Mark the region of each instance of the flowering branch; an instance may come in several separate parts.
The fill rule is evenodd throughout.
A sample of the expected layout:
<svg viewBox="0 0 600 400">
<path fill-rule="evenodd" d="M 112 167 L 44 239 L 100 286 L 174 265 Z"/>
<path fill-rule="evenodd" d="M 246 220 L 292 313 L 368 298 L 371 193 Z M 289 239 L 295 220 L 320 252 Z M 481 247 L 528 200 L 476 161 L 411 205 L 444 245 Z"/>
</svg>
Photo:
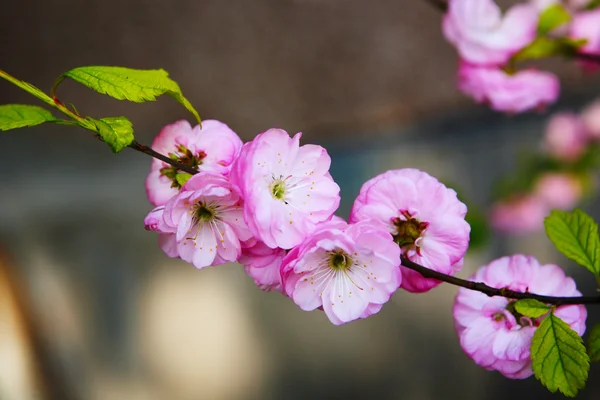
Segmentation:
<svg viewBox="0 0 600 400">
<path fill-rule="evenodd" d="M 495 288 L 480 282 L 475 282 L 455 277 L 432 270 L 413 262 L 405 257 L 401 257 L 401 262 L 403 266 L 419 273 L 424 277 L 436 279 L 453 285 L 480 292 L 490 296 L 499 296 L 517 300 L 526 299 L 533 299 L 544 303 L 556 305 L 579 304 L 600 304 L 600 296 L 559 297 L 540 295 L 533 293 L 526 293 L 514 291 L 507 288 Z"/>
<path fill-rule="evenodd" d="M 569 55 L 583 61 L 593 62 L 600 64 L 600 54 L 596 54 L 583 52 L 574 52 Z M 443 13 L 446 13 L 448 10 L 448 2 L 445 0 L 426 0 L 426 2 L 434 8 Z"/>
</svg>

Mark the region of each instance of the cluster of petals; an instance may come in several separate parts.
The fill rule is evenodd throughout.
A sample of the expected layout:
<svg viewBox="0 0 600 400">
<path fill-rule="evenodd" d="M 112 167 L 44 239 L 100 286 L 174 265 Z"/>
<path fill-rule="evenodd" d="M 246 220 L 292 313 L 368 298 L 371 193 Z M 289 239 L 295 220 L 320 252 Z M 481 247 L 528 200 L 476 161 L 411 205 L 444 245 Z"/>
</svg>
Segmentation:
<svg viewBox="0 0 600 400">
<path fill-rule="evenodd" d="M 537 108 L 542 108 L 546 105 L 554 102 L 559 95 L 560 87 L 558 79 L 554 74 L 533 69 L 519 71 L 511 74 L 498 67 L 479 66 L 463 62 L 459 65 L 458 78 L 458 85 L 460 90 L 478 102 L 488 104 L 493 110 L 515 113 Z"/>
<path fill-rule="evenodd" d="M 334 324 L 339 325 L 377 313 L 399 287 L 402 280 L 402 275 L 398 267 L 400 263 L 400 249 L 394 242 L 385 226 L 371 221 L 362 221 L 351 225 L 340 219 L 336 218 L 318 225 L 312 235 L 290 251 L 284 259 L 281 268 L 281 276 L 285 293 L 302 309 L 307 311 L 322 308 L 329 319 Z"/>
<path fill-rule="evenodd" d="M 600 8 L 597 9 L 582 11 L 575 14 L 570 24 L 569 35 L 572 39 L 586 41 L 579 50 L 582 53 L 600 56 Z M 596 70 L 598 67 L 598 63 L 591 61 L 583 61 L 582 64 L 585 69 L 592 70 Z"/>
<path fill-rule="evenodd" d="M 490 297 L 480 292 L 460 288 L 454 303 L 453 314 L 461 347 L 475 363 L 488 370 L 495 370 L 512 379 L 523 379 L 532 375 L 530 351 L 532 337 L 540 323 L 541 318 L 533 319 L 519 315 L 514 311 L 513 300 L 502 297 Z M 479 269 L 470 279 L 474 281 L 481 282 L 495 288 L 507 288 L 515 291 L 565 297 L 581 296 L 572 278 L 566 276 L 563 270 L 555 265 L 541 265 L 533 256 L 515 255 L 498 259 Z M 558 306 L 553 313 L 565 322 L 580 336 L 584 333 L 587 314 L 586 308 L 581 305 Z"/>
<path fill-rule="evenodd" d="M 558 112 L 551 117 L 546 126 L 541 147 L 544 156 L 551 159 L 548 169 L 539 171 L 528 189 L 517 193 L 510 193 L 492 206 L 490 217 L 492 227 L 496 230 L 504 233 L 516 235 L 531 233 L 542 230 L 544 217 L 553 209 L 570 210 L 576 206 L 591 188 L 587 182 L 589 172 L 579 166 L 585 166 L 592 146 L 598 146 L 600 141 L 600 101 L 596 100 L 589 105 L 579 114 L 567 111 Z"/>
<path fill-rule="evenodd" d="M 462 260 L 468 247 L 470 227 L 465 218 L 467 207 L 458 200 L 456 192 L 450 189 L 428 174 L 419 170 L 407 168 L 389 171 L 368 181 L 363 185 L 351 211 L 350 222 L 354 223 L 362 221 L 373 220 L 384 224 L 402 250 L 403 255 L 412 261 L 434 270 L 447 274 L 453 274 L 462 268 Z M 405 267 L 401 267 L 403 276 L 402 287 L 410 292 L 425 292 L 440 284 L 437 280 L 425 278 L 418 273 Z"/>
<path fill-rule="evenodd" d="M 509 65 L 512 57 L 534 41 L 541 11 L 539 3 L 525 2 L 514 5 L 503 14 L 494 0 L 449 0 L 448 11 L 444 17 L 443 28 L 446 39 L 456 47 L 461 59 L 458 72 L 458 85 L 460 90 L 478 102 L 487 104 L 496 111 L 515 113 L 541 108 L 556 101 L 559 93 L 559 81 L 554 74 L 534 69 L 515 71 Z"/>
<path fill-rule="evenodd" d="M 377 313 L 400 286 L 411 292 L 426 292 L 440 283 L 401 266 L 401 256 L 443 273 L 453 274 L 461 268 L 469 240 L 470 227 L 465 220 L 466 206 L 457 199 L 457 194 L 426 173 L 413 169 L 388 171 L 366 182 L 355 201 L 349 223 L 334 215 L 340 203 L 340 189 L 329 173 L 331 159 L 324 148 L 314 145 L 300 145 L 301 133 L 292 136 L 280 129 L 270 129 L 245 144 L 225 125 L 216 121 L 205 121 L 201 130 L 182 121 L 166 127 L 155 141 L 153 149 L 200 170 L 187 180 L 173 179 L 179 172 L 160 162 L 154 163 L 147 181 L 148 197 L 155 207 L 145 219 L 145 229 L 158 232 L 160 248 L 170 257 L 178 257 L 200 268 L 238 261 L 258 287 L 265 291 L 279 291 L 305 310 L 322 309 L 333 324 L 342 324 Z"/>
<path fill-rule="evenodd" d="M 237 156 L 242 146 L 242 140 L 225 124 L 215 120 L 206 120 L 202 122 L 202 126 L 198 125 L 193 127 L 185 119 L 165 126 L 153 141 L 152 149 L 177 161 L 188 165 L 200 171 L 212 172 L 224 175 L 228 175 L 232 163 Z M 158 159 L 154 158 L 151 165 L 151 171 L 146 180 L 146 190 L 149 201 L 155 206 L 160 206 L 165 204 L 175 195 L 179 192 L 180 186 L 175 177 L 177 171 L 168 164 Z"/>
</svg>

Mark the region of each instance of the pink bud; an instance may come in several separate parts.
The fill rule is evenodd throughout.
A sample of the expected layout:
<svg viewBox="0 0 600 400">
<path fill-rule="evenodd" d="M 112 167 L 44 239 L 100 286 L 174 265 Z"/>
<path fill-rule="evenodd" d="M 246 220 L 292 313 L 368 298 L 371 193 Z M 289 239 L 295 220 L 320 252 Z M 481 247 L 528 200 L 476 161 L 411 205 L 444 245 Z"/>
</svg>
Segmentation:
<svg viewBox="0 0 600 400">
<path fill-rule="evenodd" d="M 586 144 L 586 137 L 584 129 L 580 119 L 573 113 L 564 112 L 556 114 L 549 120 L 545 134 L 544 143 L 547 150 L 550 154 L 558 159 L 568 161 L 573 161 L 579 158 L 585 150 Z"/>
<path fill-rule="evenodd" d="M 573 175 L 564 173 L 547 173 L 538 180 L 535 186 L 534 194 L 550 208 L 567 210 L 573 208 L 581 198 L 582 194 L 582 186 L 580 181 Z"/>
<path fill-rule="evenodd" d="M 543 221 L 549 210 L 545 203 L 535 196 L 528 195 L 505 200 L 497 203 L 493 205 L 490 218 L 492 226 L 496 230 L 510 234 L 524 234 L 538 231 L 543 228 Z"/>
</svg>

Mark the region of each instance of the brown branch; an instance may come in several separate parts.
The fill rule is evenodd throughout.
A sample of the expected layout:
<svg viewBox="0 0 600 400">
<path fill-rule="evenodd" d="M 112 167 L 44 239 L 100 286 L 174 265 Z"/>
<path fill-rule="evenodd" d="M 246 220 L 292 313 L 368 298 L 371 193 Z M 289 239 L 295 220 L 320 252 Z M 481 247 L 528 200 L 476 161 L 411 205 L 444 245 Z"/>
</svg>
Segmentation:
<svg viewBox="0 0 600 400">
<path fill-rule="evenodd" d="M 436 279 L 450 284 L 483 293 L 490 297 L 495 296 L 499 296 L 517 300 L 526 299 L 533 299 L 548 304 L 558 305 L 579 304 L 600 304 L 600 296 L 588 297 L 584 296 L 576 297 L 559 297 L 540 295 L 533 293 L 526 293 L 514 291 L 507 288 L 497 288 L 491 287 L 483 283 L 466 280 L 435 271 L 415 263 L 405 257 L 401 257 L 402 266 L 420 273 L 423 277 Z"/>
<path fill-rule="evenodd" d="M 157 152 L 150 147 L 142 144 L 134 140 L 128 147 L 141 152 L 150 156 L 158 159 L 166 163 L 171 165 L 181 171 L 186 172 L 192 175 L 197 174 L 198 170 L 188 165 L 179 163 L 176 161 L 164 155 Z"/>
</svg>

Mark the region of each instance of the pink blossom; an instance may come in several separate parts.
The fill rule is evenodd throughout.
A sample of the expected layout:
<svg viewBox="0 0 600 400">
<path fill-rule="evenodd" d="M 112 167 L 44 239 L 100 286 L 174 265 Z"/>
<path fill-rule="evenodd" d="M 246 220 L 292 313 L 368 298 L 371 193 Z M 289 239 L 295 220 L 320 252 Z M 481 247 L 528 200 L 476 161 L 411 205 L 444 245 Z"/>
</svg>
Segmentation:
<svg viewBox="0 0 600 400">
<path fill-rule="evenodd" d="M 298 244 L 315 229 L 316 224 L 331 217 L 340 203 L 339 188 L 328 172 L 331 160 L 325 149 L 320 146 L 312 145 L 300 146 L 301 133 L 296 134 L 292 139 L 285 131 L 278 129 L 270 129 L 244 145 L 232 168 L 231 179 L 232 183 L 244 199 L 244 217 L 254 236 L 269 247 L 289 249 Z"/>
<path fill-rule="evenodd" d="M 594 9 L 594 10 L 578 12 L 574 16 L 571 22 L 569 36 L 574 39 L 584 39 L 588 41 L 578 50 L 582 53 L 600 55 L 600 9 Z M 598 63 L 587 61 L 583 61 L 582 64 L 586 69 L 595 70 L 598 68 Z"/>
<path fill-rule="evenodd" d="M 507 377 L 514 379 L 523 379 L 532 375 L 530 352 L 531 339 L 542 318 L 534 319 L 518 315 L 514 310 L 513 301 L 502 297 L 491 297 L 476 291 L 460 288 L 453 307 L 453 313 L 461 347 L 477 364 L 488 370 L 497 370 Z M 562 269 L 555 265 L 540 265 L 536 259 L 530 256 L 515 255 L 498 259 L 480 268 L 469 280 L 484 283 L 495 288 L 506 288 L 517 291 L 546 295 L 570 297 L 580 295 L 573 280 L 565 275 Z M 584 334 L 587 314 L 586 308 L 580 304 L 557 307 L 554 314 L 565 322 L 580 335 Z"/>
<path fill-rule="evenodd" d="M 376 222 L 366 221 L 350 225 L 343 221 L 337 219 L 320 223 L 314 232 L 298 246 L 293 248 L 286 256 L 281 267 L 281 275 L 285 292 L 302 309 L 306 311 L 322 308 L 332 323 L 338 325 L 376 314 L 398 288 L 402 280 L 402 276 L 398 267 L 400 260 L 400 250 L 384 227 Z"/>
<path fill-rule="evenodd" d="M 529 4 L 518 4 L 510 8 L 503 17 L 500 9 L 493 0 L 450 0 L 448 10 L 443 21 L 443 31 L 447 40 L 456 46 L 462 58 L 470 63 L 483 65 L 494 66 L 503 64 L 509 60 L 511 56 L 529 44 L 535 37 L 539 14 L 535 7 Z"/>
<path fill-rule="evenodd" d="M 596 141 L 600 140 L 600 100 L 597 100 L 588 106 L 584 109 L 580 116 L 581 121 L 584 127 L 584 131 L 589 139 Z"/>
<path fill-rule="evenodd" d="M 242 146 L 242 140 L 227 125 L 215 120 L 206 120 L 202 122 L 202 128 L 198 125 L 192 128 L 187 121 L 181 120 L 163 128 L 152 144 L 152 149 L 181 163 L 186 164 L 198 170 L 227 175 L 233 161 L 237 156 Z M 146 190 L 149 201 L 156 206 L 165 205 L 171 197 L 179 193 L 180 185 L 175 178 L 178 171 L 168 164 L 153 158 L 151 166 L 151 171 L 146 180 Z"/>
<path fill-rule="evenodd" d="M 549 121 L 546 128 L 544 139 L 544 144 L 548 153 L 560 160 L 571 161 L 575 161 L 582 155 L 586 148 L 587 139 L 584 127 L 578 116 L 572 113 L 562 112 L 554 115 Z"/>
<path fill-rule="evenodd" d="M 518 72 L 514 74 L 509 74 L 498 68 L 479 67 L 464 62 L 459 66 L 458 79 L 458 84 L 461 91 L 472 97 L 479 103 L 488 103 L 493 110 L 517 113 L 544 106 L 554 102 L 558 97 L 560 85 L 557 77 L 553 74 L 532 69 Z"/>
<path fill-rule="evenodd" d="M 567 173 L 545 173 L 536 183 L 534 193 L 540 200 L 546 204 L 549 209 L 557 209 L 568 210 L 574 208 L 581 198 L 583 189 L 580 180 L 576 177 Z"/>
<path fill-rule="evenodd" d="M 233 191 L 226 177 L 212 172 L 202 172 L 193 176 L 184 186 L 178 194 L 171 198 L 164 208 L 158 207 L 149 214 L 145 221 L 147 229 L 160 232 L 159 243 L 164 252 L 171 257 L 179 257 L 200 269 L 208 266 L 237 261 L 241 254 L 241 242 L 250 239 L 251 235 L 243 219 L 242 203 L 237 193 Z"/>
<path fill-rule="evenodd" d="M 279 248 L 271 248 L 252 237 L 248 242 L 243 243 L 242 250 L 242 254 L 238 262 L 243 265 L 246 272 L 254 281 L 254 282 L 261 290 L 268 291 L 276 290 L 282 292 L 283 290 L 281 283 L 280 268 L 283 260 L 286 254 L 286 250 Z"/>
<path fill-rule="evenodd" d="M 436 179 L 424 172 L 414 169 L 391 170 L 366 182 L 361 189 L 351 211 L 350 222 L 374 220 L 384 224 L 402 250 L 403 255 L 413 261 L 433 270 L 448 274 L 455 274 L 462 266 L 462 259 L 467 249 L 469 241 L 470 225 L 464 220 L 467 210 L 466 206 L 458 200 L 455 191 L 446 187 Z M 414 271 L 401 266 L 403 277 L 402 288 L 412 292 L 425 292 L 440 284 L 437 280 L 424 278 Z"/>
<path fill-rule="evenodd" d="M 523 195 L 504 200 L 496 203 L 492 207 L 490 219 L 492 227 L 499 231 L 511 234 L 524 234 L 538 231 L 543 228 L 543 220 L 550 210 L 548 206 L 538 197 L 531 195 Z"/>
</svg>

